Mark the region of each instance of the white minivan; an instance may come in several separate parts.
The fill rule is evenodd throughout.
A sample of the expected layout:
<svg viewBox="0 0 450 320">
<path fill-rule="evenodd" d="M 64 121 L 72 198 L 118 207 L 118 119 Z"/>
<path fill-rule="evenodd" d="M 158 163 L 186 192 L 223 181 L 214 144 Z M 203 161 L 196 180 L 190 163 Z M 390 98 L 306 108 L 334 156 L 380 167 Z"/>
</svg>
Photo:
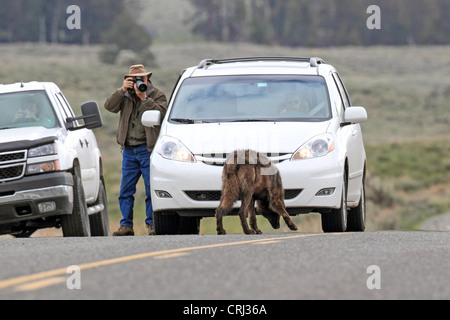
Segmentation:
<svg viewBox="0 0 450 320">
<path fill-rule="evenodd" d="M 227 155 L 233 151 L 250 149 L 267 155 L 279 170 L 285 192 L 285 204 L 288 212 L 292 215 L 321 212 L 323 232 L 364 231 L 366 218 L 365 187 L 366 157 L 360 124 L 368 119 L 366 111 L 363 107 L 352 106 L 348 93 L 336 69 L 319 58 L 263 57 L 218 60 L 206 59 L 197 66 L 186 69 L 181 75 L 172 95 L 166 117 L 162 120 L 159 111 L 147 111 L 141 120 L 145 126 L 161 126 L 160 134 L 151 158 L 151 185 L 156 234 L 198 234 L 201 217 L 213 217 L 220 202 L 222 182 L 221 175 Z M 237 202 L 233 214 L 237 213 L 241 202 Z"/>
</svg>

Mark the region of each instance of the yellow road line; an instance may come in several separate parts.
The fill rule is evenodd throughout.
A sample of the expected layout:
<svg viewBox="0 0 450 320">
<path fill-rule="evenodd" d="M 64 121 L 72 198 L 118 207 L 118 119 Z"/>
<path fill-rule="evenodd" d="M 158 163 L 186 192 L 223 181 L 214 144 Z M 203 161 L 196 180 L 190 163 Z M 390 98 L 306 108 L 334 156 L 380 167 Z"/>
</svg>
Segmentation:
<svg viewBox="0 0 450 320">
<path fill-rule="evenodd" d="M 183 252 L 179 252 L 181 253 L 174 253 L 170 254 L 160 255 L 153 257 L 153 259 L 167 259 L 183 256 L 189 255 L 190 254 Z"/>
<path fill-rule="evenodd" d="M 86 270 L 130 261 L 165 255 L 169 255 L 191 251 L 239 245 L 250 244 L 254 244 L 274 241 L 310 237 L 323 235 L 325 234 L 302 234 L 304 235 L 287 236 L 272 238 L 225 243 L 200 246 L 167 250 L 158 251 L 133 255 L 110 259 L 78 265 L 81 270 Z M 8 280 L 0 281 L 0 290 L 11 287 L 21 285 L 25 283 L 36 281 L 48 278 L 55 277 L 68 274 L 66 268 L 57 269 L 48 271 L 24 276 L 13 278 Z"/>
<path fill-rule="evenodd" d="M 15 288 L 15 291 L 32 291 L 36 290 L 53 285 L 65 282 L 68 280 L 64 277 L 52 277 L 46 279 L 28 283 L 26 283 Z"/>
<path fill-rule="evenodd" d="M 282 241 L 275 241 L 271 240 L 273 241 L 267 241 L 256 243 L 253 244 L 256 245 L 262 245 L 267 244 L 278 243 Z"/>
</svg>

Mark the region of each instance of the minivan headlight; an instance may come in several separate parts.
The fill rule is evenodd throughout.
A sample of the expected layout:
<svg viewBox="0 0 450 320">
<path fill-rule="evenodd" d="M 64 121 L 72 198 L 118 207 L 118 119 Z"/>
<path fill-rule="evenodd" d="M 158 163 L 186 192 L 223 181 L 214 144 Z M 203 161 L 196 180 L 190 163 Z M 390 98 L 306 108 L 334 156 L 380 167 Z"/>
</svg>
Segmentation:
<svg viewBox="0 0 450 320">
<path fill-rule="evenodd" d="M 291 160 L 298 160 L 309 159 L 313 158 L 322 157 L 326 155 L 335 149 L 334 140 L 332 134 L 326 133 L 315 137 L 311 139 L 299 148 L 292 156 Z"/>
<path fill-rule="evenodd" d="M 177 161 L 190 162 L 196 162 L 194 157 L 187 147 L 186 147 L 178 140 L 172 137 L 164 136 L 159 139 L 155 149 L 163 158 Z"/>
</svg>

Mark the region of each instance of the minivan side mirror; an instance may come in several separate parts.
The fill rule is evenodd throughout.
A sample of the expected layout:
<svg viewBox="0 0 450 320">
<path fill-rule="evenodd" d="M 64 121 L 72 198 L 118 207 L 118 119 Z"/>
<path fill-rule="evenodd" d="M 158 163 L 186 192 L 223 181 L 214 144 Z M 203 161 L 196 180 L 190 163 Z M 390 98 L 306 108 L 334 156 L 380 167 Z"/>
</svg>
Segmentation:
<svg viewBox="0 0 450 320">
<path fill-rule="evenodd" d="M 67 124 L 67 129 L 72 131 L 86 128 L 89 129 L 93 129 L 97 128 L 102 127 L 102 120 L 99 108 L 97 102 L 93 101 L 89 101 L 91 102 L 86 102 L 81 105 L 82 116 L 77 117 L 73 118 L 66 118 Z M 79 120 L 84 120 L 85 126 L 74 126 L 74 122 Z"/>
<path fill-rule="evenodd" d="M 344 121 L 341 125 L 341 127 L 344 126 L 352 124 L 356 124 L 366 122 L 368 119 L 367 110 L 363 107 L 355 106 L 354 108 L 353 106 L 346 109 L 344 115 Z"/>
<path fill-rule="evenodd" d="M 142 124 L 147 127 L 156 127 L 161 125 L 161 112 L 157 110 L 150 110 L 145 112 L 144 112 L 141 120 Z"/>
</svg>

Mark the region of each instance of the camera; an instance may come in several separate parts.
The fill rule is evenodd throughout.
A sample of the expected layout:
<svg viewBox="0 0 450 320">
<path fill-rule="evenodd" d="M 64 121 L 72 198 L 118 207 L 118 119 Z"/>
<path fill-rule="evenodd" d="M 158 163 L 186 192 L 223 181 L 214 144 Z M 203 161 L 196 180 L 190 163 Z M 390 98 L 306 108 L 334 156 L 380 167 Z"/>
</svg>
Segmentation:
<svg viewBox="0 0 450 320">
<path fill-rule="evenodd" d="M 144 81 L 144 78 L 142 77 L 136 77 L 132 80 L 136 85 L 136 86 L 140 92 L 146 92 L 148 88 Z M 130 94 L 134 94 L 135 93 L 134 89 L 128 89 L 128 90 Z"/>
</svg>

